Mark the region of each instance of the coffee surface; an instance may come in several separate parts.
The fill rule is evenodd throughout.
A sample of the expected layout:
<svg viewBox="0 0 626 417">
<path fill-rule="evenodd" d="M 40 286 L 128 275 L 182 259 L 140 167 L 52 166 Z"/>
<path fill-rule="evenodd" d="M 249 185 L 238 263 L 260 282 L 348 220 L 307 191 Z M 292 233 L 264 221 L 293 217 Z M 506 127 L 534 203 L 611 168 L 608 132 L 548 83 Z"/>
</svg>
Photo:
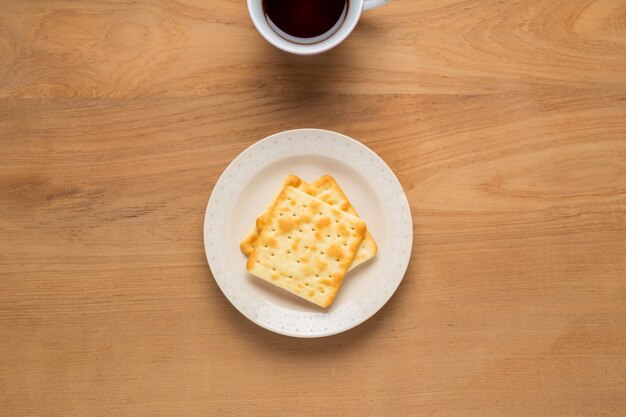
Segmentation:
<svg viewBox="0 0 626 417">
<path fill-rule="evenodd" d="M 263 6 L 267 18 L 274 26 L 282 31 L 286 34 L 296 38 L 308 39 L 317 37 L 325 34 L 333 29 L 339 21 L 345 18 L 345 12 L 348 6 L 348 0 L 263 0 Z"/>
</svg>

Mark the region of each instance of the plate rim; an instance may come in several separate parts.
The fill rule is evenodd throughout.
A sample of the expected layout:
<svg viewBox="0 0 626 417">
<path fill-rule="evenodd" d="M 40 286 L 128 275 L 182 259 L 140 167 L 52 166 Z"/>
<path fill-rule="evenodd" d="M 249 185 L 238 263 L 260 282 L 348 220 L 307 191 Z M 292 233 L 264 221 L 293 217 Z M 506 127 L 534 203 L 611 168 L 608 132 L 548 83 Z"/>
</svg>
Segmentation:
<svg viewBox="0 0 626 417">
<path fill-rule="evenodd" d="M 222 293 L 234 308 L 251 322 L 273 333 L 296 338 L 317 338 L 326 337 L 342 333 L 357 327 L 377 314 L 390 300 L 397 291 L 405 276 L 409 265 L 414 242 L 413 229 L 413 222 L 410 204 L 404 188 L 396 175 L 389 165 L 375 152 L 363 143 L 344 134 L 326 129 L 310 128 L 296 128 L 273 133 L 253 143 L 240 152 L 224 169 L 215 183 L 212 189 L 208 200 L 203 223 L 203 242 L 206 259 L 213 279 Z M 370 156 L 378 160 L 392 176 L 400 187 L 402 204 L 405 205 L 411 231 L 409 235 L 409 248 L 402 260 L 401 275 L 393 289 L 381 305 L 364 315 L 360 320 L 356 320 L 350 323 L 344 328 L 331 330 L 324 333 L 307 334 L 269 327 L 238 307 L 237 303 L 230 296 L 217 279 L 210 259 L 207 229 L 209 220 L 209 215 L 212 206 L 215 202 L 216 190 L 219 190 L 222 182 L 227 181 L 227 173 L 241 161 L 245 159 L 245 155 L 254 149 L 274 140 L 276 136 L 296 133 L 313 134 L 321 132 L 336 136 L 361 148 Z"/>
</svg>

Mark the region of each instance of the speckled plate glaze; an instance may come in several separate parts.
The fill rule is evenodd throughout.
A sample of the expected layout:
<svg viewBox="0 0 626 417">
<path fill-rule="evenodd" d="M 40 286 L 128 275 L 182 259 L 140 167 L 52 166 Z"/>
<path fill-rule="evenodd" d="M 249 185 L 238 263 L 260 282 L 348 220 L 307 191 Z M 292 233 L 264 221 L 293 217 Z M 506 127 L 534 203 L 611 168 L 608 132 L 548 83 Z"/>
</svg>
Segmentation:
<svg viewBox="0 0 626 417">
<path fill-rule="evenodd" d="M 412 221 L 408 201 L 398 180 L 386 163 L 371 150 L 359 142 L 338 133 L 315 129 L 298 129 L 275 134 L 256 143 L 241 153 L 226 169 L 212 190 L 205 216 L 204 233 L 205 251 L 212 274 L 224 294 L 237 310 L 253 322 L 271 331 L 292 337 L 319 337 L 333 335 L 355 327 L 372 316 L 387 303 L 403 279 L 410 257 L 413 235 Z M 332 306 L 323 309 L 248 274 L 245 268 L 246 258 L 239 250 L 239 243 L 287 174 L 294 174 L 310 182 L 325 174 L 334 176 L 367 226 L 378 245 L 378 256 L 348 273 Z"/>
</svg>

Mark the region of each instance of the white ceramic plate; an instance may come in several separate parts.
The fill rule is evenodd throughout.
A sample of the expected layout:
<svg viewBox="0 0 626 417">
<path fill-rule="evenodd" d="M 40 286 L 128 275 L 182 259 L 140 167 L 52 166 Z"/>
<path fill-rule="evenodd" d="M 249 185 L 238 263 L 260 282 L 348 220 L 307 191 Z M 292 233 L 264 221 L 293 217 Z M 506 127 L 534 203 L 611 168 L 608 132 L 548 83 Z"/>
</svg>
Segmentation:
<svg viewBox="0 0 626 417">
<path fill-rule="evenodd" d="M 274 332 L 295 337 L 321 337 L 343 332 L 367 320 L 386 304 L 401 282 L 409 262 L 412 245 L 412 220 L 408 202 L 400 183 L 385 162 L 366 146 L 348 137 L 334 132 L 315 129 L 299 129 L 275 134 L 256 143 L 244 151 L 227 167 L 212 191 L 205 216 L 204 231 L 205 250 L 210 268 L 217 283 L 230 302 L 251 321 Z M 295 174 L 310 183 L 324 174 L 330 174 L 337 180 L 378 244 L 378 255 L 348 273 L 333 304 L 327 310 L 318 307 L 247 273 L 245 268 L 246 258 L 239 249 L 239 243 L 287 174 Z"/>
</svg>

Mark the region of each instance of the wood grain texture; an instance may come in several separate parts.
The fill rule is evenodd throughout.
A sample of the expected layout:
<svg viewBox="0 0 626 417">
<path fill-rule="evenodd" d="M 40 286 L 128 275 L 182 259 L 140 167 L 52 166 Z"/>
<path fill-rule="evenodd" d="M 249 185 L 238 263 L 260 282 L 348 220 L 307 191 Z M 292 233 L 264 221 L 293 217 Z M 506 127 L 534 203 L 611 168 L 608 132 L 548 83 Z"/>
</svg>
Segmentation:
<svg viewBox="0 0 626 417">
<path fill-rule="evenodd" d="M 296 416 L 620 416 L 626 408 L 626 6 L 623 0 L 536 0 L 520 1 L 400 0 L 366 14 L 355 32 L 342 46 L 324 55 L 304 58 L 286 55 L 267 45 L 251 26 L 243 0 L 171 1 L 2 0 L 0 22 L 0 416 Z M 250 323 L 230 306 L 212 279 L 204 257 L 201 229 L 208 195 L 222 170 L 241 150 L 268 134 L 296 127 L 319 127 L 343 132 L 369 145 L 393 168 L 408 193 L 414 220 L 414 250 L 405 280 L 389 304 L 367 323 L 339 336 L 316 340 L 300 340 L 274 335 Z"/>
</svg>

